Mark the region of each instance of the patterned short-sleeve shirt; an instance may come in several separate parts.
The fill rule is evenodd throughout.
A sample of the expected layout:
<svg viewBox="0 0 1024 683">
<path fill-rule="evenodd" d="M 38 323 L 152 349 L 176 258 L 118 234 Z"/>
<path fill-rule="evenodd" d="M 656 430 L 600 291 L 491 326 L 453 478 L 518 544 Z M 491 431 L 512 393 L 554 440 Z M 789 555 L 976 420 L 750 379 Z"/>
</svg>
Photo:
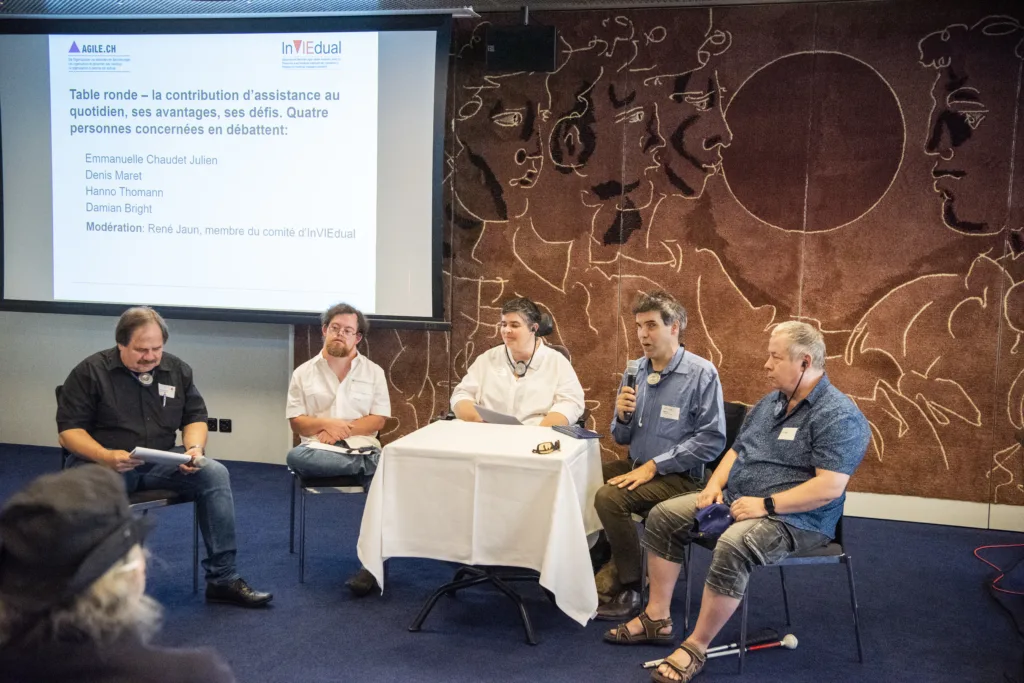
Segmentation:
<svg viewBox="0 0 1024 683">
<path fill-rule="evenodd" d="M 738 456 L 730 472 L 724 495 L 725 502 L 730 503 L 743 496 L 768 497 L 790 489 L 813 478 L 820 469 L 852 475 L 862 460 L 870 440 L 870 429 L 866 419 L 853 401 L 832 385 L 827 376 L 822 376 L 815 388 L 787 415 L 786 398 L 777 392 L 765 396 L 749 413 L 733 446 Z M 845 493 L 822 507 L 806 512 L 774 515 L 779 520 L 798 528 L 822 533 L 834 538 L 836 524 L 841 516 L 845 499 Z"/>
</svg>

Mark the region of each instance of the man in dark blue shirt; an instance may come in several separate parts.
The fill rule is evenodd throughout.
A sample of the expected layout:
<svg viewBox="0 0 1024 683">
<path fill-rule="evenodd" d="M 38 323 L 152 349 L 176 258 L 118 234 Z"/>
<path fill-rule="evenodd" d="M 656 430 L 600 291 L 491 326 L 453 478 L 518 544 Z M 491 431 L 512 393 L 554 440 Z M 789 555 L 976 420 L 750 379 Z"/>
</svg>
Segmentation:
<svg viewBox="0 0 1024 683">
<path fill-rule="evenodd" d="M 638 533 L 631 514 L 646 514 L 657 504 L 672 497 L 699 490 L 704 464 L 720 456 L 726 442 L 722 389 L 716 368 L 708 361 L 684 350 L 678 339 L 686 326 L 686 310 L 670 295 L 664 292 L 640 293 L 633 308 L 637 334 L 645 355 L 637 361 L 635 389 L 627 385 L 624 376 L 610 430 L 617 444 L 629 445 L 629 459 L 605 463 L 603 474 L 607 484 L 597 491 L 594 506 L 601 520 L 613 560 L 598 573 L 599 590 L 609 600 L 599 607 L 595 618 L 620 622 L 637 614 L 641 608 L 642 557 Z"/>
<path fill-rule="evenodd" d="M 702 492 L 676 497 L 655 507 L 648 518 L 643 543 L 649 552 L 650 599 L 644 613 L 605 635 L 611 642 L 661 642 L 672 630 L 669 606 L 696 512 L 714 503 L 727 503 L 735 521 L 718 539 L 706 580 L 700 612 L 694 630 L 682 645 L 657 669 L 661 680 L 688 680 L 703 668 L 707 647 L 735 610 L 743 596 L 752 565 L 772 564 L 790 555 L 826 545 L 833 536 L 844 505 L 846 485 L 862 459 L 871 438 L 868 423 L 854 403 L 831 384 L 824 372 L 825 344 L 820 332 L 804 322 L 787 322 L 775 327 L 769 343 L 769 357 L 765 365 L 769 380 L 778 390 L 763 398 L 750 412 L 732 449 L 728 452 Z"/>
</svg>

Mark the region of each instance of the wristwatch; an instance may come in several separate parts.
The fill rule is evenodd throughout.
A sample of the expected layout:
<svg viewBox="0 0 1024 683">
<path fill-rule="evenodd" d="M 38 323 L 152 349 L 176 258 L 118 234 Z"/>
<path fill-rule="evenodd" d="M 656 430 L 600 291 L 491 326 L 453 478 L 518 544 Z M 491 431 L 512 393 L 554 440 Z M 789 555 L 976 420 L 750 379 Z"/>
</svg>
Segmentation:
<svg viewBox="0 0 1024 683">
<path fill-rule="evenodd" d="M 763 503 L 766 510 L 769 515 L 772 515 L 776 513 L 775 506 L 775 502 L 773 498 L 769 496 L 763 499 Z"/>
<path fill-rule="evenodd" d="M 196 444 L 186 448 L 186 452 L 195 448 L 198 448 L 200 451 L 200 455 L 205 456 L 205 451 L 204 447 L 198 444 Z"/>
</svg>

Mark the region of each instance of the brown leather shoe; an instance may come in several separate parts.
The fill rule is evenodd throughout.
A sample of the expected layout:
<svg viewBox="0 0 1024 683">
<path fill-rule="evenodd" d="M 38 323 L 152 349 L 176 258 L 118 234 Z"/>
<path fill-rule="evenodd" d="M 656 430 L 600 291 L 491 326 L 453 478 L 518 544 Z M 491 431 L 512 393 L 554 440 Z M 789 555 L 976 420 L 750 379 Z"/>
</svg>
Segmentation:
<svg viewBox="0 0 1024 683">
<path fill-rule="evenodd" d="M 223 603 L 252 608 L 264 606 L 271 601 L 273 597 L 272 593 L 253 590 L 243 579 L 239 578 L 228 584 L 217 584 L 207 583 L 205 598 L 208 603 Z"/>
<path fill-rule="evenodd" d="M 637 590 L 625 589 L 610 601 L 598 607 L 595 618 L 599 620 L 624 622 L 638 615 L 643 608 L 641 596 Z"/>
</svg>

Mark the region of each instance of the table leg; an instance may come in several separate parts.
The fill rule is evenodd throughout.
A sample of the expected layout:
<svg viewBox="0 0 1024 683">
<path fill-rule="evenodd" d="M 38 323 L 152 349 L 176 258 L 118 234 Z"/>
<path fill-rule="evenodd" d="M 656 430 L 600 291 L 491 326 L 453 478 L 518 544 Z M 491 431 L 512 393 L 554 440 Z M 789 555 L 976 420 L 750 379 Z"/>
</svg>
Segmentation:
<svg viewBox="0 0 1024 683">
<path fill-rule="evenodd" d="M 415 633 L 420 630 L 423 623 L 439 598 L 443 595 L 457 591 L 461 589 L 489 581 L 491 579 L 485 574 L 466 579 L 453 581 L 443 585 L 432 594 L 408 630 Z"/>
</svg>

